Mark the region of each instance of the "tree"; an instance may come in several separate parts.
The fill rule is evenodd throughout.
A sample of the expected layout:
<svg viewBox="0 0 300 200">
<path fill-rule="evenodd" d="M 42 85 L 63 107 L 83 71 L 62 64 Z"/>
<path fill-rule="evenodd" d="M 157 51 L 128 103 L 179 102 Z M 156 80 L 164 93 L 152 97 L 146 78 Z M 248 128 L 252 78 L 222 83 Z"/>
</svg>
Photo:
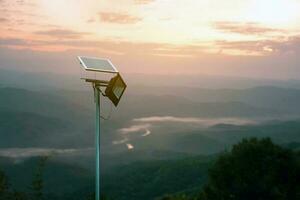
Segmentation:
<svg viewBox="0 0 300 200">
<path fill-rule="evenodd" d="M 22 192 L 15 191 L 11 193 L 11 199 L 14 200 L 28 200 L 26 193 Z"/>
<path fill-rule="evenodd" d="M 185 195 L 167 195 L 163 197 L 157 200 L 194 200 L 190 198 Z"/>
<path fill-rule="evenodd" d="M 25 193 L 14 190 L 14 191 L 9 187 L 9 183 L 8 179 L 4 173 L 0 169 L 0 200 L 27 200 L 27 195 Z"/>
<path fill-rule="evenodd" d="M 45 156 L 46 157 L 41 157 L 38 163 L 38 165 L 35 175 L 34 173 L 34 178 L 32 182 L 32 184 L 33 196 L 34 200 L 42 200 L 43 198 L 43 189 L 44 185 L 43 176 L 43 172 L 45 167 L 46 161 L 47 161 L 49 157 Z"/>
<path fill-rule="evenodd" d="M 5 200 L 7 198 L 9 191 L 9 187 L 8 180 L 5 174 L 0 169 L 0 200 Z"/>
<path fill-rule="evenodd" d="M 209 171 L 209 182 L 204 188 L 200 199 L 209 200 L 261 200 L 271 199 L 274 200 L 287 200 L 300 199 L 300 175 L 299 154 L 281 147 L 272 143 L 271 139 L 262 139 L 260 140 L 253 138 L 251 139 L 245 139 L 241 142 L 233 146 L 231 152 L 226 152 L 218 158 L 214 165 Z"/>
</svg>

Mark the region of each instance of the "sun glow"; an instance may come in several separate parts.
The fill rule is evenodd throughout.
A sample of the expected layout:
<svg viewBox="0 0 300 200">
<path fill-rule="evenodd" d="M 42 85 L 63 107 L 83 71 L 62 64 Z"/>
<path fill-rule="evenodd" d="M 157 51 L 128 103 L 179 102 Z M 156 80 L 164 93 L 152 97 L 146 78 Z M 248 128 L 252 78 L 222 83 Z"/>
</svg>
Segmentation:
<svg viewBox="0 0 300 200">
<path fill-rule="evenodd" d="M 24 0 L 22 4 L 16 2 L 7 4 L 12 13 L 18 5 L 21 12 L 14 17 L 20 22 L 15 23 L 13 19 L 6 19 L 8 14 L 2 14 L 2 21 L 11 21 L 9 29 L 2 28 L 2 37 L 11 36 L 28 41 L 24 44 L 4 44 L 13 48 L 39 50 L 46 49 L 57 51 L 76 49 L 83 50 L 89 49 L 98 53 L 122 56 L 126 54 L 141 54 L 158 58 L 169 57 L 186 59 L 197 57 L 203 53 L 235 55 L 268 55 L 276 52 L 276 47 L 271 46 L 288 38 L 299 34 L 300 26 L 298 22 L 300 18 L 300 1 L 296 0 L 246 0 L 242 1 L 232 0 L 225 1 L 213 0 L 201 0 L 197 1 L 191 0 L 157 0 L 139 4 L 132 0 L 122 0 L 122 5 L 119 1 L 105 0 L 101 1 L 93 0 L 39 0 L 32 6 L 31 0 Z M 272 41 L 267 44 L 261 43 L 263 41 Z"/>
<path fill-rule="evenodd" d="M 90 16 L 89 12 L 93 12 L 98 7 L 93 7 L 90 0 L 85 1 L 59 0 L 43 0 L 38 2 L 39 4 L 39 11 L 45 15 L 49 21 L 49 23 L 51 23 L 62 26 L 74 27 L 74 28 L 83 30 L 84 28 L 85 23 L 86 19 Z"/>
<path fill-rule="evenodd" d="M 191 0 L 187 0 L 184 2 L 175 0 L 153 1 L 149 4 L 137 5 L 133 4 L 134 1 L 126 0 L 127 4 L 121 5 L 113 1 L 98 1 L 92 0 L 78 1 L 68 0 L 64 1 L 58 0 L 43 0 L 39 1 L 39 12 L 45 15 L 49 24 L 54 24 L 60 27 L 67 27 L 76 31 L 83 32 L 90 32 L 89 37 L 95 39 L 113 39 L 124 40 L 141 43 L 145 42 L 154 43 L 167 43 L 177 45 L 191 45 L 197 43 L 210 43 L 217 40 L 229 40 L 234 41 L 248 39 L 254 40 L 256 35 L 249 36 L 238 34 L 231 34 L 214 28 L 212 24 L 219 21 L 223 21 L 244 23 L 253 22 L 271 28 L 294 28 L 300 25 L 296 24 L 300 19 L 298 11 L 300 7 L 299 1 L 293 0 L 258 0 L 232 1 L 221 2 L 216 0 L 208 1 L 200 0 L 196 2 Z M 127 21 L 124 18 L 122 23 L 111 21 L 101 21 L 100 12 L 108 13 L 116 19 L 122 16 L 135 21 Z"/>
<path fill-rule="evenodd" d="M 249 11 L 250 11 L 247 15 L 251 20 L 266 24 L 278 26 L 287 26 L 299 22 L 299 10 L 300 2 L 295 0 L 288 1 L 284 0 L 255 0 L 250 7 Z"/>
</svg>

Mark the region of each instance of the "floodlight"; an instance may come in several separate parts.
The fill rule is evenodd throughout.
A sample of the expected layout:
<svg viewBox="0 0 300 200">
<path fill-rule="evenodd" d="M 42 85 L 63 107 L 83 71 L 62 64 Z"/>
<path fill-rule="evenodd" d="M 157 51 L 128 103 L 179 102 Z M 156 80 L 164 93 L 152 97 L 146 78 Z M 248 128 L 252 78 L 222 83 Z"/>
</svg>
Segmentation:
<svg viewBox="0 0 300 200">
<path fill-rule="evenodd" d="M 107 87 L 105 91 L 106 96 L 112 101 L 115 106 L 117 106 L 127 86 L 123 79 L 122 78 L 119 73 L 117 75 L 110 80 Z"/>
<path fill-rule="evenodd" d="M 120 75 L 118 71 L 111 62 L 107 59 L 91 57 L 82 56 L 78 56 L 79 61 L 83 68 L 86 73 L 89 72 L 89 73 L 93 72 L 95 76 L 91 77 L 86 76 L 81 78 L 87 82 L 92 83 L 93 87 L 96 106 L 96 125 L 95 129 L 96 133 L 95 132 L 96 144 L 96 171 L 95 192 L 95 199 L 100 200 L 100 94 L 104 94 L 101 89 L 104 87 L 105 88 L 105 95 L 112 101 L 115 106 L 117 106 L 126 88 L 126 84 Z M 111 74 L 116 75 L 112 78 L 107 80 L 97 77 L 96 74 L 100 75 L 107 74 Z"/>
</svg>

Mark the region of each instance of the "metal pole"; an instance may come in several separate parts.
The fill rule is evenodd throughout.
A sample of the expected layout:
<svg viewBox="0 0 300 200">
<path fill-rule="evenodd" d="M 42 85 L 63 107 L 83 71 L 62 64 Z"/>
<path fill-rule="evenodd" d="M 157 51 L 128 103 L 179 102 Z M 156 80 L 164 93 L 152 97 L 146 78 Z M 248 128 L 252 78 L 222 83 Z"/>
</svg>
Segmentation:
<svg viewBox="0 0 300 200">
<path fill-rule="evenodd" d="M 96 109 L 96 131 L 95 135 L 96 145 L 96 171 L 95 196 L 95 200 L 100 200 L 100 95 L 99 88 L 96 86 L 94 86 L 95 97 Z"/>
</svg>

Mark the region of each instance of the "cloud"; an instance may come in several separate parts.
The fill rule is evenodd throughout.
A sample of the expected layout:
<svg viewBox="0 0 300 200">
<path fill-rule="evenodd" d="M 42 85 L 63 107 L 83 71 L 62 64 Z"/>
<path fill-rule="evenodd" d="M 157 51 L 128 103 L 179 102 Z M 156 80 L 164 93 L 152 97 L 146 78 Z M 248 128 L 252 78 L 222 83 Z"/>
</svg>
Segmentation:
<svg viewBox="0 0 300 200">
<path fill-rule="evenodd" d="M 125 138 L 121 140 L 116 140 L 111 143 L 115 145 L 126 143 L 124 142 L 126 142 L 130 139 L 127 138 Z"/>
<path fill-rule="evenodd" d="M 284 33 L 284 30 L 275 28 L 265 27 L 257 23 L 251 22 L 244 23 L 236 22 L 221 21 L 213 23 L 213 27 L 217 29 L 218 30 L 225 32 L 242 34 L 245 35 L 251 35 L 256 34 L 256 35 L 272 33 Z"/>
<path fill-rule="evenodd" d="M 300 51 L 300 36 L 299 36 L 290 37 L 290 38 L 284 42 L 280 42 L 274 43 L 273 44 L 274 49 L 278 52 L 284 53 L 288 52 L 288 53 L 292 52 L 293 53 L 299 53 Z"/>
<path fill-rule="evenodd" d="M 125 134 L 137 132 L 146 130 L 146 132 L 150 130 L 147 129 L 152 126 L 149 124 L 141 124 L 139 125 L 133 125 L 127 128 L 123 128 L 118 130 L 120 133 Z"/>
<path fill-rule="evenodd" d="M 36 7 L 37 6 L 36 2 L 32 1 L 18 0 L 16 0 L 15 3 L 21 6 L 27 6 Z"/>
<path fill-rule="evenodd" d="M 234 41 L 216 41 L 213 43 L 196 43 L 193 45 L 176 45 L 165 43 L 121 41 L 111 38 L 94 40 L 80 39 L 53 40 L 36 37 L 32 39 L 13 37 L 0 37 L 0 52 L 1 65 L 5 67 L 56 72 L 62 69 L 58 67 L 63 62 L 65 67 L 63 71 L 70 73 L 77 73 L 73 56 L 80 54 L 86 54 L 103 57 L 110 57 L 120 68 L 128 73 L 153 73 L 153 70 L 159 73 L 169 73 L 170 71 L 178 73 L 186 74 L 190 72 L 197 74 L 207 73 L 217 75 L 241 76 L 267 78 L 295 78 L 299 77 L 299 60 L 297 55 L 300 51 L 300 35 L 292 37 L 284 38 L 277 38 L 272 40 Z M 174 57 L 170 60 L 170 55 L 183 55 Z M 214 52 L 205 52 L 208 50 L 214 50 Z M 39 63 L 44 63 L 42 68 Z M 23 58 L 27 61 L 25 64 Z"/>
<path fill-rule="evenodd" d="M 9 41 L 12 40 L 12 48 L 16 47 L 19 49 L 26 48 L 30 48 L 37 51 L 43 51 L 43 49 L 47 49 L 47 51 L 51 51 L 55 47 L 60 47 L 53 50 L 54 51 L 58 51 L 71 49 L 75 49 L 92 50 L 101 51 L 101 53 L 117 55 L 139 55 L 155 57 L 165 57 L 167 60 L 171 57 L 175 59 L 190 59 L 194 57 L 198 57 L 204 54 L 208 54 L 211 49 L 212 51 L 212 46 L 217 46 L 217 48 L 223 48 L 225 49 L 229 46 L 225 46 L 227 41 L 217 41 L 214 43 L 205 43 L 189 45 L 177 45 L 165 43 L 146 42 L 142 42 L 120 41 L 114 39 L 98 40 L 74 39 L 70 38 L 66 38 L 63 40 L 53 40 L 37 39 L 28 40 L 20 38 L 0 38 L 0 43 L 5 43 L 5 46 L 10 46 Z M 50 33 L 42 31 L 42 34 L 48 34 Z M 15 41 L 18 41 L 19 43 L 15 45 Z M 61 37 L 64 36 L 60 33 Z M 79 34 L 75 34 L 76 37 Z"/>
<path fill-rule="evenodd" d="M 266 40 L 262 40 L 236 41 L 217 41 L 216 40 L 215 45 L 225 50 L 232 50 L 243 51 L 247 53 L 253 53 L 258 55 L 273 54 L 277 53 L 278 54 L 293 53 L 295 53 L 300 52 L 300 36 L 292 36 L 294 37 L 290 37 L 281 39 Z"/>
<path fill-rule="evenodd" d="M 144 137 L 145 137 L 151 134 L 151 131 L 149 130 L 150 124 L 139 124 L 137 125 L 133 125 L 129 127 L 120 129 L 117 131 L 123 135 L 123 139 L 119 140 L 116 140 L 111 143 L 114 145 L 118 145 L 126 143 L 126 145 L 129 150 L 133 149 L 135 147 L 131 144 L 125 142 L 127 142 L 131 140 L 132 139 L 132 135 L 127 135 L 131 133 L 135 133 L 143 131 L 145 132 L 141 135 L 139 136 Z M 124 138 L 124 134 L 126 135 Z"/>
<path fill-rule="evenodd" d="M 140 18 L 126 13 L 104 12 L 99 12 L 99 16 L 101 21 L 106 23 L 121 24 L 135 24 L 143 19 Z"/>
<path fill-rule="evenodd" d="M 118 56 L 127 55 L 145 55 L 153 57 L 167 57 L 180 58 L 190 58 L 203 51 L 209 49 L 209 46 L 199 45 L 198 44 L 192 45 L 175 45 L 166 43 L 144 42 L 120 41 L 112 39 L 105 39 L 93 40 L 81 39 L 65 38 L 62 40 L 58 40 L 54 38 L 53 40 L 49 40 L 38 38 L 30 39 L 20 38 L 0 37 L 0 45 L 12 48 L 21 49 L 30 49 L 36 51 L 53 51 L 59 52 L 71 49 L 93 50 L 98 51 L 107 55 L 120 55 Z M 42 34 L 46 34 L 44 31 Z"/>
<path fill-rule="evenodd" d="M 29 43 L 25 40 L 16 38 L 0 38 L 0 46 L 8 46 L 12 45 L 23 46 L 27 46 L 28 44 Z"/>
<path fill-rule="evenodd" d="M 123 139 L 116 141 L 111 142 L 115 145 L 118 145 L 126 143 L 127 148 L 129 149 L 133 149 L 134 147 L 133 145 L 128 143 L 129 141 L 134 140 L 139 137 L 145 137 L 151 134 L 150 127 L 151 127 L 155 126 L 153 125 L 159 123 L 163 123 L 186 124 L 191 124 L 191 125 L 195 124 L 198 126 L 206 127 L 210 127 L 219 124 L 243 125 L 256 124 L 256 121 L 248 119 L 232 118 L 223 118 L 209 119 L 205 118 L 187 117 L 164 116 L 153 116 L 149 117 L 146 117 L 133 119 L 132 122 L 136 124 L 129 127 L 120 129 L 119 128 L 119 133 L 123 134 Z M 137 133 L 142 131 L 144 131 L 144 133 L 140 135 L 136 134 L 132 135 L 129 133 Z M 157 127 L 163 127 L 163 125 L 161 124 Z"/>
<path fill-rule="evenodd" d="M 156 0 L 134 0 L 134 3 L 138 5 L 142 5 L 151 3 L 155 1 Z"/>
<path fill-rule="evenodd" d="M 49 29 L 51 30 L 39 31 L 34 32 L 35 34 L 40 35 L 47 36 L 60 39 L 77 39 L 81 38 L 85 35 L 87 35 L 91 33 L 84 32 L 80 32 L 67 29 Z"/>
<path fill-rule="evenodd" d="M 227 52 L 233 52 L 233 54 L 239 54 L 250 55 L 261 56 L 267 54 L 273 53 L 275 49 L 275 48 L 274 44 L 277 42 L 270 40 L 256 40 L 252 41 L 216 41 L 215 44 L 217 46 L 223 51 L 223 50 Z"/>
<path fill-rule="evenodd" d="M 181 123 L 196 124 L 206 126 L 212 126 L 218 124 L 229 124 L 238 125 L 253 124 L 256 122 L 255 121 L 247 119 L 233 118 L 223 118 L 209 119 L 205 118 L 185 117 L 165 116 L 153 116 L 149 117 L 139 118 L 133 119 L 134 122 L 151 123 L 164 123 L 168 122 L 175 123 Z"/>
<path fill-rule="evenodd" d="M 85 21 L 88 23 L 93 23 L 97 21 L 93 18 L 89 18 L 89 19 Z"/>
<path fill-rule="evenodd" d="M 6 18 L 0 17 L 0 22 L 5 23 L 3 22 L 7 22 L 10 21 Z"/>
<path fill-rule="evenodd" d="M 15 2 L 22 5 L 26 2 L 24 0 L 18 0 Z"/>
<path fill-rule="evenodd" d="M 145 133 L 140 136 L 144 137 L 147 136 L 151 134 L 151 131 L 148 129 L 147 128 Z"/>
<path fill-rule="evenodd" d="M 5 149 L 0 149 L 0 156 L 5 157 L 7 157 L 15 159 L 24 159 L 32 157 L 44 156 L 59 155 L 72 154 L 77 153 L 81 153 L 92 150 L 91 148 L 83 149 L 60 149 L 42 148 L 9 148 Z"/>
<path fill-rule="evenodd" d="M 37 51 L 63 51 L 71 49 L 86 50 L 94 50 L 106 55 L 119 55 L 117 56 L 130 55 L 135 56 L 139 55 L 165 58 L 166 59 L 172 58 L 184 60 L 203 57 L 203 55 L 213 55 L 217 54 L 230 55 L 260 55 L 258 56 L 269 55 L 277 52 L 288 51 L 298 50 L 297 45 L 299 41 L 299 37 L 291 37 L 284 40 L 283 39 L 261 40 L 253 40 L 231 41 L 221 40 L 210 43 L 205 43 L 190 45 L 177 45 L 165 43 L 159 43 L 151 42 L 145 43 L 141 42 L 121 41 L 112 39 L 100 40 L 96 40 L 76 39 L 76 37 L 80 37 L 85 33 L 81 33 L 66 31 L 57 31 L 53 32 L 43 31 L 38 34 L 47 35 L 52 34 L 53 36 L 62 38 L 65 40 L 53 40 L 37 39 L 28 40 L 20 38 L 0 38 L 0 45 L 19 49 L 26 48 Z"/>
</svg>

